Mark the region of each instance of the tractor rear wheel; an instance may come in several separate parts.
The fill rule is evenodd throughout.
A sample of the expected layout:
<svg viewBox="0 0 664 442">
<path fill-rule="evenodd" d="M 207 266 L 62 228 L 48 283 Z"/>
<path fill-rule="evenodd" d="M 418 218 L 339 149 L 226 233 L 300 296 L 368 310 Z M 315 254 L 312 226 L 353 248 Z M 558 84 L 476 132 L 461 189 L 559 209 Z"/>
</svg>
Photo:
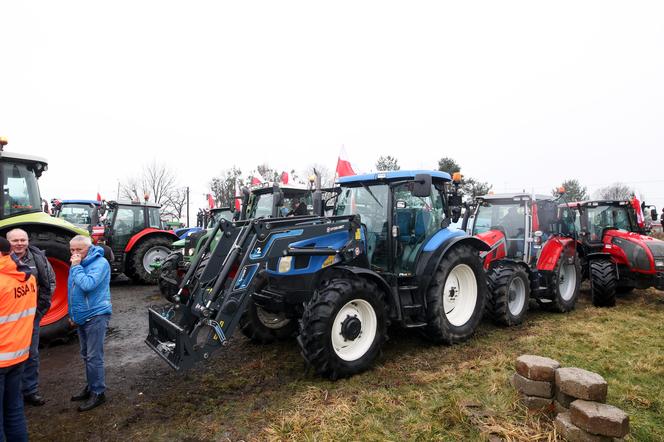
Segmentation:
<svg viewBox="0 0 664 442">
<path fill-rule="evenodd" d="M 54 271 L 56 278 L 56 288 L 51 300 L 51 306 L 40 322 L 40 339 L 47 340 L 52 340 L 65 337 L 71 330 L 68 319 L 68 300 L 67 295 L 68 277 L 70 265 L 69 237 L 50 232 L 30 232 L 29 240 L 30 244 L 44 251 Z"/>
<path fill-rule="evenodd" d="M 351 277 L 349 278 L 334 278 L 317 292 L 306 306 L 301 321 L 302 326 L 298 340 L 304 359 L 313 366 L 317 373 L 333 380 L 350 376 L 368 369 L 380 353 L 381 348 L 387 337 L 386 307 L 383 298 L 384 294 L 374 283 L 365 279 Z"/>
<path fill-rule="evenodd" d="M 242 333 L 252 341 L 261 344 L 267 344 L 275 341 L 288 339 L 294 336 L 298 329 L 298 325 L 297 320 L 288 318 L 282 313 L 276 313 L 270 312 L 256 305 L 252 299 L 250 299 L 245 312 L 241 318 L 239 323 Z M 267 280 L 262 274 L 258 274 L 254 280 L 252 293 L 261 291 L 267 285 Z"/>
<path fill-rule="evenodd" d="M 132 253 L 130 264 L 133 271 L 133 279 L 140 283 L 149 284 L 154 284 L 158 282 L 158 271 L 150 266 L 158 259 L 164 261 L 171 251 L 170 249 L 172 241 L 168 238 L 161 236 L 155 236 L 146 239 L 136 247 Z"/>
<path fill-rule="evenodd" d="M 484 270 L 476 249 L 466 245 L 460 245 L 447 252 L 437 269 L 426 295 L 427 309 L 426 326 L 423 330 L 424 336 L 436 343 L 452 344 L 461 342 L 470 338 L 481 320 L 487 296 L 487 287 Z"/>
<path fill-rule="evenodd" d="M 528 274 L 521 266 L 501 264 L 492 268 L 487 274 L 487 280 L 489 291 L 489 295 L 487 305 L 487 311 L 494 322 L 501 325 L 510 326 L 521 324 L 523 321 L 528 308 L 530 292 L 530 283 Z"/>
<path fill-rule="evenodd" d="M 579 295 L 582 274 L 579 260 L 576 256 L 571 263 L 562 253 L 554 270 L 553 286 L 551 289 L 553 293 L 553 299 L 548 299 L 538 300 L 542 306 L 551 311 L 562 313 L 568 312 L 574 309 Z"/>
<path fill-rule="evenodd" d="M 177 293 L 181 281 L 178 275 L 178 269 L 183 260 L 182 252 L 178 251 L 176 252 L 171 252 L 164 261 L 163 261 L 159 270 L 158 285 L 161 293 L 164 298 L 170 302 L 173 302 L 173 298 Z"/>
<path fill-rule="evenodd" d="M 590 262 L 590 276 L 592 300 L 593 305 L 599 307 L 613 307 L 616 303 L 616 298 L 617 276 L 615 266 L 611 260 L 605 259 L 595 259 Z"/>
</svg>

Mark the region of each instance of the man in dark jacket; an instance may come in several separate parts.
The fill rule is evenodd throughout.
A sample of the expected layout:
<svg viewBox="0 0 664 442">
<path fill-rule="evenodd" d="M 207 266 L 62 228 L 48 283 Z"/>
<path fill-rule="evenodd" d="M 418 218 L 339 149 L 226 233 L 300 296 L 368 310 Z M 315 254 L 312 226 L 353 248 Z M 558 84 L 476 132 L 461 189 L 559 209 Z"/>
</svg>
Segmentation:
<svg viewBox="0 0 664 442">
<path fill-rule="evenodd" d="M 29 238 L 27 232 L 19 228 L 8 231 L 6 236 L 11 246 L 11 251 L 21 264 L 28 266 L 32 274 L 36 277 L 38 290 L 37 310 L 34 319 L 34 325 L 29 357 L 25 364 L 22 379 L 22 391 L 25 402 L 31 405 L 38 406 L 44 405 L 45 401 L 39 391 L 39 334 L 40 328 L 39 323 L 50 307 L 52 295 L 55 289 L 55 274 L 43 251 L 29 244 Z"/>
<path fill-rule="evenodd" d="M 104 251 L 102 247 L 92 245 L 89 237 L 79 236 L 74 237 L 70 242 L 71 265 L 68 282 L 68 311 L 70 320 L 77 325 L 82 357 L 85 363 L 87 384 L 80 393 L 72 397 L 72 401 L 86 401 L 77 409 L 81 411 L 87 411 L 105 402 L 105 391 L 104 352 L 103 345 L 106 332 L 112 311 L 110 289 L 110 279 L 111 273 L 110 266 L 104 255 Z"/>
</svg>

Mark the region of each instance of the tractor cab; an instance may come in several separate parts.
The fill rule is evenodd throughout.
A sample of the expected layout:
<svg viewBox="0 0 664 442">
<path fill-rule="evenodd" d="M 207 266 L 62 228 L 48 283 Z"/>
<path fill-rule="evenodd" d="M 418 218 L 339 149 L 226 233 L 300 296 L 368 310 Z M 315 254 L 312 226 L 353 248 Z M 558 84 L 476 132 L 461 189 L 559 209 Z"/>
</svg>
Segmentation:
<svg viewBox="0 0 664 442">
<path fill-rule="evenodd" d="M 390 172 L 344 177 L 338 180 L 339 189 L 334 212 L 334 216 L 360 215 L 366 238 L 366 255 L 371 269 L 380 273 L 388 273 L 404 276 L 411 276 L 416 272 L 417 256 L 439 231 L 449 225 L 452 217 L 447 198 L 451 178 L 445 173 L 431 172 L 419 174 L 415 172 Z"/>
<path fill-rule="evenodd" d="M 555 201 L 551 196 L 543 195 L 533 195 L 522 193 L 502 194 L 485 195 L 477 198 L 475 210 L 472 215 L 469 233 L 476 236 L 491 245 L 497 245 L 498 253 L 505 257 L 530 264 L 537 259 L 539 250 L 552 234 L 557 234 L 561 231 L 559 210 Z"/>
<path fill-rule="evenodd" d="M 32 156 L 0 151 L 0 175 L 2 183 L 2 193 L 0 193 L 0 219 L 8 218 L 31 213 L 42 212 L 42 203 L 37 180 L 47 168 L 46 160 Z"/>
<path fill-rule="evenodd" d="M 602 242 L 603 235 L 607 229 L 613 229 L 641 233 L 642 231 L 638 224 L 633 206 L 627 201 L 588 201 L 574 204 L 580 214 L 582 238 L 590 243 Z"/>
<path fill-rule="evenodd" d="M 89 231 L 99 223 L 99 209 L 101 205 L 101 201 L 89 200 L 59 200 L 55 199 L 51 201 L 52 209 L 52 216 L 63 219 L 81 228 Z"/>
<path fill-rule="evenodd" d="M 311 215 L 313 212 L 313 201 L 311 189 L 304 187 L 271 183 L 263 183 L 252 188 L 247 206 L 246 219 L 265 218 L 276 218 L 290 216 L 300 216 Z"/>
</svg>

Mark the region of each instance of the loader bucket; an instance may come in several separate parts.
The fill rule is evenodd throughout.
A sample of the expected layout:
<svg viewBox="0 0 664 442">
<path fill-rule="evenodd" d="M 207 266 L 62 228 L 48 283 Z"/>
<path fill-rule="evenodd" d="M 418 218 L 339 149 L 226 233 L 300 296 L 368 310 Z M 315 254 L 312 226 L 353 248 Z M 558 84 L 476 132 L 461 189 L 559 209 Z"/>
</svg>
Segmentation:
<svg viewBox="0 0 664 442">
<path fill-rule="evenodd" d="M 191 367 L 200 357 L 194 350 L 194 346 L 187 332 L 179 326 L 149 307 L 149 332 L 145 342 L 151 348 L 175 370 L 185 369 Z"/>
</svg>

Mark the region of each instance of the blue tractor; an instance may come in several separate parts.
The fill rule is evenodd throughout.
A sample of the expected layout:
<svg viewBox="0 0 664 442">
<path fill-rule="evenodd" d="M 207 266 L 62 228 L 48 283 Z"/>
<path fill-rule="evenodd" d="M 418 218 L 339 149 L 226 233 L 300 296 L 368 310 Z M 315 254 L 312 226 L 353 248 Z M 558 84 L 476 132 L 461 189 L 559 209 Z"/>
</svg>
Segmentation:
<svg viewBox="0 0 664 442">
<path fill-rule="evenodd" d="M 443 172 L 417 171 L 396 171 L 340 178 L 332 198 L 323 203 L 319 190 L 314 196 L 314 216 L 304 216 L 219 223 L 194 260 L 183 280 L 174 306 L 162 312 L 149 309 L 149 334 L 145 342 L 175 369 L 186 369 L 223 346 L 236 328 L 271 315 L 287 327 L 297 324 L 297 340 L 304 358 L 320 375 L 335 379 L 352 375 L 368 369 L 374 362 L 387 338 L 388 324 L 418 329 L 424 337 L 435 343 L 454 344 L 470 338 L 481 319 L 486 297 L 486 282 L 479 253 L 490 249 L 485 243 L 449 226 L 459 218 L 461 199 L 457 192 L 459 182 Z M 212 248 L 213 237 L 219 238 Z M 332 216 L 321 215 L 332 210 Z"/>
</svg>

